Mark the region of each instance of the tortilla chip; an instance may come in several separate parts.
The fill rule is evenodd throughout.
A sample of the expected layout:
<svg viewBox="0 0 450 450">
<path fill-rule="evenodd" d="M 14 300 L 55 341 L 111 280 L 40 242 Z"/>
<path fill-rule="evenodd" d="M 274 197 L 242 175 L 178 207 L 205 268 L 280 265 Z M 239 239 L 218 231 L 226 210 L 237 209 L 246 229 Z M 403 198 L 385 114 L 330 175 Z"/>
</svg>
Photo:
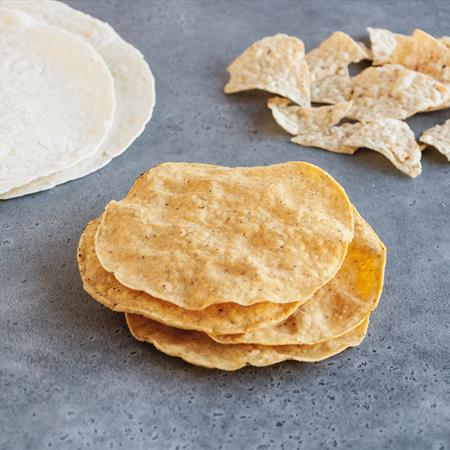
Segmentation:
<svg viewBox="0 0 450 450">
<path fill-rule="evenodd" d="M 450 48 L 450 37 L 446 36 L 442 36 L 442 37 L 438 39 L 438 41 L 445 45 L 449 50 Z"/>
<path fill-rule="evenodd" d="M 419 140 L 425 144 L 430 145 L 434 147 L 441 153 L 450 161 L 450 119 L 441 125 L 437 125 L 423 132 Z"/>
<path fill-rule="evenodd" d="M 311 84 L 311 99 L 313 102 L 326 103 L 341 103 L 350 99 L 351 91 L 351 80 L 348 69 L 349 64 L 358 62 L 369 57 L 366 51 L 355 41 L 345 33 L 339 31 L 334 33 L 326 39 L 316 48 L 307 53 L 305 57 L 310 70 Z"/>
<path fill-rule="evenodd" d="M 397 45 L 390 59 L 390 62 L 402 65 L 407 68 L 427 74 L 439 81 L 446 83 L 450 83 L 450 49 L 446 47 L 443 43 L 421 30 L 416 29 L 410 39 L 405 39 L 397 40 Z"/>
<path fill-rule="evenodd" d="M 293 360 L 303 362 L 317 362 L 335 355 L 350 347 L 354 347 L 360 344 L 367 333 L 368 319 L 358 327 L 339 338 L 314 345 L 266 346 L 246 344 L 227 345 L 217 343 L 205 334 L 199 332 L 182 330 L 166 326 L 138 315 L 126 314 L 127 323 L 131 333 L 137 340 L 151 343 L 160 351 L 171 356 L 180 358 L 189 363 L 199 366 L 229 371 L 237 370 L 248 365 L 263 367 L 287 360 Z"/>
<path fill-rule="evenodd" d="M 379 152 L 388 158 L 399 170 L 412 177 L 416 177 L 420 174 L 422 169 L 420 160 L 422 155 L 413 133 L 406 123 L 395 119 L 380 119 L 364 123 L 361 123 L 359 128 L 346 139 L 345 144 L 357 147 L 364 147 Z"/>
<path fill-rule="evenodd" d="M 386 254 L 386 250 L 383 244 L 374 232 L 355 210 L 355 234 L 343 264 L 336 277 L 314 294 L 312 298 L 298 309 L 291 317 L 281 323 L 242 334 L 238 334 L 223 336 L 210 336 L 219 343 L 228 344 L 245 343 L 267 345 L 289 345 L 306 344 L 311 345 L 337 338 L 353 329 L 362 323 L 377 306 L 382 291 Z"/>
<path fill-rule="evenodd" d="M 307 130 L 300 133 L 291 139 L 291 142 L 299 145 L 320 148 L 337 153 L 352 154 L 357 150 L 357 147 L 349 145 L 345 143 L 348 138 L 361 124 L 352 124 L 346 123 L 341 126 L 336 127 Z"/>
<path fill-rule="evenodd" d="M 230 79 L 223 91 L 228 94 L 248 90 L 259 89 L 283 96 L 302 106 L 310 106 L 310 82 L 309 69 L 304 57 L 304 44 L 300 39 L 282 34 L 278 34 L 258 41 L 248 48 L 237 58 L 231 64 L 227 69 L 230 74 Z"/>
<path fill-rule="evenodd" d="M 313 102 L 331 104 L 339 104 L 350 100 L 352 89 L 352 78 L 348 75 L 329 75 L 319 80 L 315 83 L 311 85 L 311 96 Z"/>
<path fill-rule="evenodd" d="M 398 34 L 385 29 L 368 27 L 368 31 L 371 43 L 371 49 L 373 57 L 372 64 L 376 66 L 385 64 L 391 62 L 391 58 L 397 46 L 397 41 L 411 39 L 411 37 L 409 36 Z"/>
<path fill-rule="evenodd" d="M 277 323 L 289 317 L 298 307 L 300 303 L 277 304 L 273 303 L 260 303 L 246 307 L 232 303 L 213 305 L 202 310 L 190 311 L 153 297 L 143 292 L 132 290 L 120 284 L 111 273 L 105 271 L 98 261 L 95 251 L 95 235 L 101 219 L 96 219 L 87 225 L 80 239 L 78 251 L 78 264 L 84 288 L 93 298 L 114 311 L 135 313 L 168 325 L 179 328 L 202 331 L 206 333 L 215 334 L 239 333 L 249 331 L 259 327 Z"/>
<path fill-rule="evenodd" d="M 291 106 L 289 100 L 278 97 L 273 97 L 268 100 L 268 106 L 271 110 L 275 120 L 284 130 L 293 135 L 297 135 L 303 131 L 308 131 L 314 129 L 333 126 L 341 120 L 351 108 L 351 102 L 346 102 L 341 104 L 311 108 L 295 106 Z"/>
<path fill-rule="evenodd" d="M 96 236 L 96 253 L 101 264 L 107 271 L 112 272 L 121 284 L 188 309 L 202 309 L 213 304 L 232 302 L 247 306 L 258 302 L 290 303 L 308 298 L 335 275 L 342 264 L 349 243 L 353 237 L 353 218 L 351 206 L 343 189 L 336 181 L 318 167 L 303 162 L 291 162 L 265 167 L 237 168 L 185 163 L 166 163 L 153 168 L 140 177 L 126 198 L 119 202 L 112 202 L 107 206 Z"/>
<path fill-rule="evenodd" d="M 372 61 L 373 59 L 373 55 L 372 51 L 364 42 L 358 41 L 357 40 L 358 45 L 360 45 L 363 50 L 366 54 L 366 58 L 365 59 Z"/>
<path fill-rule="evenodd" d="M 400 65 L 393 65 L 389 64 L 381 67 L 370 67 L 353 78 L 353 84 L 352 107 L 347 116 L 356 120 L 365 121 L 386 118 L 405 119 L 419 112 L 440 109 L 448 107 L 450 94 L 450 88 L 427 75 L 410 70 Z"/>
</svg>

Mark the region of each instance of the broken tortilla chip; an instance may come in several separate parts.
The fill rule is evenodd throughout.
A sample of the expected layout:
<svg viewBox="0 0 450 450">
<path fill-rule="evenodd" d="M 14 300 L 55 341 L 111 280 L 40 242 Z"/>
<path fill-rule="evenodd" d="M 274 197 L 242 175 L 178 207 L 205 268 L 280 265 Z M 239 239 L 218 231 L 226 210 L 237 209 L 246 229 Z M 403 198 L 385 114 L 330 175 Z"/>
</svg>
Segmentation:
<svg viewBox="0 0 450 450">
<path fill-rule="evenodd" d="M 358 41 L 357 40 L 358 45 L 360 45 L 363 50 L 366 54 L 367 55 L 365 59 L 372 61 L 373 59 L 373 55 L 372 51 L 364 42 Z"/>
<path fill-rule="evenodd" d="M 311 101 L 321 103 L 341 103 L 350 99 L 351 93 L 351 80 L 348 68 L 349 64 L 358 62 L 369 57 L 365 49 L 345 33 L 339 31 L 334 33 L 326 39 L 316 48 L 307 53 L 305 57 L 310 70 L 311 84 Z"/>
<path fill-rule="evenodd" d="M 337 126 L 328 128 L 324 127 L 311 130 L 306 130 L 301 132 L 291 139 L 291 142 L 299 145 L 320 148 L 337 153 L 348 154 L 353 154 L 357 149 L 357 147 L 345 144 L 345 142 L 350 135 L 361 125 L 359 124 L 354 124 L 346 123 L 341 126 Z"/>
<path fill-rule="evenodd" d="M 228 94 L 248 90 L 257 89 L 267 91 L 288 98 L 293 102 L 302 106 L 310 106 L 310 80 L 309 69 L 304 56 L 304 44 L 300 39 L 283 34 L 278 34 L 258 41 L 248 48 L 230 64 L 227 69 L 230 74 L 230 79 L 223 91 Z"/>
<path fill-rule="evenodd" d="M 410 70 L 400 65 L 389 64 L 379 67 L 369 67 L 353 78 L 352 107 L 347 116 L 353 119 L 363 121 L 385 118 L 405 119 L 419 112 L 440 109 L 448 107 L 450 94 L 450 88 L 442 83 L 425 74 Z"/>
<path fill-rule="evenodd" d="M 395 119 L 380 119 L 359 124 L 360 126 L 345 140 L 345 144 L 351 146 L 367 148 L 379 152 L 389 159 L 399 170 L 412 177 L 417 177 L 422 172 L 421 159 L 421 151 L 415 139 L 413 132 L 406 123 Z"/>
<path fill-rule="evenodd" d="M 396 47 L 389 60 L 390 63 L 403 65 L 406 68 L 427 74 L 439 81 L 446 83 L 450 83 L 450 50 L 446 45 L 422 30 L 416 29 L 410 39 L 398 39 Z"/>
<path fill-rule="evenodd" d="M 405 39 L 410 39 L 411 37 L 389 31 L 385 29 L 368 27 L 367 29 L 369 34 L 371 45 L 371 50 L 373 57 L 372 64 L 376 66 L 386 64 L 391 61 L 391 57 L 397 46 L 397 41 Z"/>
<path fill-rule="evenodd" d="M 330 127 L 338 123 L 347 113 L 351 107 L 351 102 L 347 102 L 334 105 L 318 107 L 302 107 L 290 105 L 289 100 L 278 97 L 274 97 L 269 99 L 267 103 L 272 112 L 273 116 L 276 121 L 284 130 L 293 135 L 297 135 L 303 131 L 309 131 L 317 128 Z"/>
<path fill-rule="evenodd" d="M 138 315 L 126 314 L 126 321 L 132 335 L 138 340 L 151 343 L 160 351 L 168 355 L 180 358 L 192 364 L 199 366 L 229 371 L 236 370 L 248 365 L 263 367 L 287 360 L 293 360 L 301 362 L 317 362 L 335 355 L 350 347 L 354 347 L 360 344 L 367 333 L 368 319 L 355 329 L 336 339 L 312 345 L 267 346 L 247 344 L 239 344 L 229 345 L 217 343 L 204 333 L 182 330 L 166 326 L 157 322 Z"/>
<path fill-rule="evenodd" d="M 424 131 L 420 137 L 420 141 L 426 144 L 434 147 L 441 153 L 450 161 L 450 119 L 441 125 L 437 125 L 431 128 Z"/>
</svg>

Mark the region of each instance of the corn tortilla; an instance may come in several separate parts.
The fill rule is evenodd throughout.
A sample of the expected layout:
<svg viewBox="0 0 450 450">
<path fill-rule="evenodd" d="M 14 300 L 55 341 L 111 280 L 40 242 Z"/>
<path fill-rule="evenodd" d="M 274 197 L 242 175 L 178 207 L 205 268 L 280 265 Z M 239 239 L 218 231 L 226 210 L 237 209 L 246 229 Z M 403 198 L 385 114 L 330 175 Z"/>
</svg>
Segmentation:
<svg viewBox="0 0 450 450">
<path fill-rule="evenodd" d="M 171 356 L 179 357 L 189 363 L 207 368 L 214 368 L 227 371 L 237 370 L 248 365 L 263 367 L 287 360 L 293 360 L 301 362 L 317 362 L 338 354 L 348 348 L 359 345 L 367 334 L 368 319 L 358 327 L 339 338 L 314 345 L 266 346 L 247 344 L 226 345 L 217 343 L 205 334 L 199 332 L 182 330 L 166 326 L 138 315 L 126 314 L 127 324 L 131 333 L 137 340 L 151 343 L 160 351 Z"/>
<path fill-rule="evenodd" d="M 342 187 L 324 171 L 312 165 L 301 162 L 291 162 L 264 167 L 237 168 L 185 163 L 166 163 L 151 169 L 139 178 L 126 198 L 119 202 L 111 202 L 106 208 L 96 236 L 96 252 L 101 265 L 115 276 L 120 283 L 134 290 L 139 290 L 187 309 L 202 309 L 212 304 L 232 302 L 247 306 L 259 302 L 289 303 L 306 299 L 334 276 L 342 264 L 349 243 L 353 237 L 353 216 L 350 203 Z"/>
<path fill-rule="evenodd" d="M 164 301 L 155 298 L 143 292 L 131 290 L 120 284 L 110 272 L 105 271 L 98 261 L 95 251 L 95 234 L 100 223 L 100 219 L 95 219 L 87 225 L 81 237 L 77 255 L 80 272 L 84 288 L 93 298 L 114 311 L 135 313 L 176 328 L 188 329 L 202 331 L 206 333 L 217 333 L 222 334 L 246 332 L 262 326 L 276 323 L 288 317 L 296 310 L 300 303 L 275 304 L 266 302 L 248 306 L 243 306 L 233 303 L 213 305 L 202 310 L 190 311 Z"/>
<path fill-rule="evenodd" d="M 296 310 L 294 314 L 284 321 L 272 326 L 257 329 L 248 333 L 223 336 L 211 336 L 216 342 L 227 344 L 245 343 L 267 345 L 289 345 L 306 344 L 311 345 L 337 338 L 355 328 L 363 322 L 376 307 L 380 297 L 383 284 L 384 270 L 386 258 L 386 250 L 383 244 L 374 232 L 355 210 L 355 233 L 353 241 L 349 245 L 347 255 L 341 268 L 335 277 L 318 291 L 314 295 L 309 301 Z"/>
</svg>

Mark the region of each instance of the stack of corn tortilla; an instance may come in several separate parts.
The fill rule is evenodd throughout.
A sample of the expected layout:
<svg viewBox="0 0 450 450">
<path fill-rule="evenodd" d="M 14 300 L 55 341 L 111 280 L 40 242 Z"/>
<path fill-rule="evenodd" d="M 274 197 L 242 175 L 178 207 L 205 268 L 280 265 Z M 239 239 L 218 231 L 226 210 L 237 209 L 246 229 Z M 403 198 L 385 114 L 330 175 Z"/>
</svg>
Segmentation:
<svg viewBox="0 0 450 450">
<path fill-rule="evenodd" d="M 96 300 L 115 311 L 124 312 L 130 331 L 136 339 L 149 342 L 163 352 L 201 366 L 226 370 L 235 370 L 247 365 L 264 366 L 287 360 L 310 362 L 320 361 L 361 343 L 366 334 L 370 315 L 377 305 L 382 290 L 386 251 L 384 245 L 350 202 L 343 188 L 328 174 L 316 166 L 300 161 L 262 167 L 230 168 L 203 164 L 167 163 L 155 167 L 140 176 L 124 200 L 109 202 L 102 216 L 88 223 L 81 237 L 78 252 L 78 263 L 85 290 Z"/>
</svg>

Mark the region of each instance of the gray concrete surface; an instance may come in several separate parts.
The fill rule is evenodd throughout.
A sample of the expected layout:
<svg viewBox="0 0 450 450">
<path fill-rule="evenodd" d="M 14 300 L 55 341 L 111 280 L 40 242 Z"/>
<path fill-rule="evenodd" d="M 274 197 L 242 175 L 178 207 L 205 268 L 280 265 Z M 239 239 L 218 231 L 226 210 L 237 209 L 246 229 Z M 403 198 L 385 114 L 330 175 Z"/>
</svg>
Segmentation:
<svg viewBox="0 0 450 450">
<path fill-rule="evenodd" d="M 264 103 L 267 96 L 258 92 L 224 97 L 225 67 L 238 53 L 258 38 L 281 31 L 301 37 L 310 49 L 335 30 L 343 30 L 358 38 L 366 38 L 365 26 L 373 25 L 409 33 L 418 25 L 438 36 L 449 33 L 450 3 L 445 1 L 378 2 L 358 1 L 268 2 L 223 2 L 99 0 L 69 2 L 74 6 L 111 23 L 123 37 L 139 47 L 151 65 L 157 81 L 157 104 L 152 122 L 127 152 L 97 173 L 43 193 L 0 203 L 0 449 L 7 449 L 308 449 L 450 449 L 450 359 L 449 344 L 450 302 L 450 164 L 433 149 L 424 153 L 424 172 L 416 181 L 403 176 L 383 156 L 361 149 L 353 158 L 295 146 L 273 121 Z M 320 364 L 285 363 L 264 369 L 247 368 L 234 374 L 197 368 L 157 352 L 152 346 L 135 342 L 128 333 L 123 317 L 101 307 L 83 292 L 74 257 L 78 239 L 86 222 L 100 214 L 106 202 L 123 197 L 138 174 L 161 161 L 195 161 L 229 165 L 269 164 L 289 160 L 306 160 L 327 169 L 347 190 L 355 205 L 383 239 L 389 250 L 385 289 L 378 309 L 372 318 L 368 337 L 360 347 Z M 436 112 L 410 120 L 416 132 L 450 117 L 448 112 Z"/>
</svg>

